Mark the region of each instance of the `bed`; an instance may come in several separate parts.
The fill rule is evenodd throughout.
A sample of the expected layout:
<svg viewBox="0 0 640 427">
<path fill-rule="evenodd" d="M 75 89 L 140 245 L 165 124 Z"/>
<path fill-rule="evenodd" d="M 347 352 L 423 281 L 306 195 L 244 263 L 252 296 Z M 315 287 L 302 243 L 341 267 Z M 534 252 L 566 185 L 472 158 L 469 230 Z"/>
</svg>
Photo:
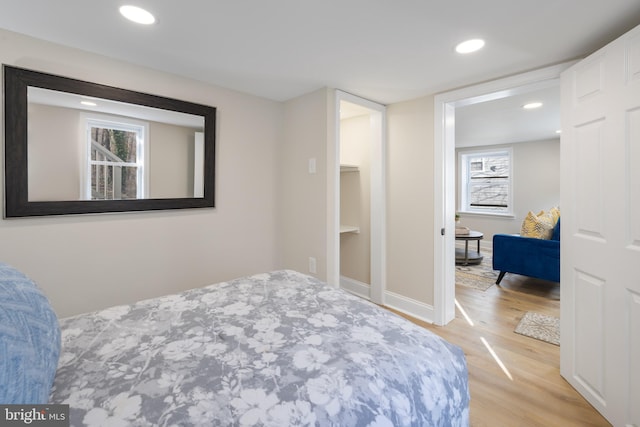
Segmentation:
<svg viewBox="0 0 640 427">
<path fill-rule="evenodd" d="M 48 402 L 69 404 L 71 425 L 216 426 L 467 426 L 469 416 L 468 376 L 464 354 L 460 349 L 425 329 L 357 297 L 298 272 L 283 270 L 238 279 L 180 293 L 59 320 L 61 348 Z"/>
</svg>

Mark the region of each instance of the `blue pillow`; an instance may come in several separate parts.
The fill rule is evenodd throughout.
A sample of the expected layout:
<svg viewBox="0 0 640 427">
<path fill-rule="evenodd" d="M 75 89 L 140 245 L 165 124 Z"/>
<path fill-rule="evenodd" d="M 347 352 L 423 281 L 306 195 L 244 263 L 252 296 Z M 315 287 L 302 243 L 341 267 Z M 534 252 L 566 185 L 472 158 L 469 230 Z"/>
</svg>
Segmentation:
<svg viewBox="0 0 640 427">
<path fill-rule="evenodd" d="M 0 262 L 0 404 L 47 404 L 55 375 L 60 351 L 60 330 L 57 318 L 44 294 L 28 277 L 6 264 Z"/>
<path fill-rule="evenodd" d="M 551 240 L 555 240 L 559 241 L 560 239 L 560 218 L 559 218 L 552 232 Z"/>
</svg>

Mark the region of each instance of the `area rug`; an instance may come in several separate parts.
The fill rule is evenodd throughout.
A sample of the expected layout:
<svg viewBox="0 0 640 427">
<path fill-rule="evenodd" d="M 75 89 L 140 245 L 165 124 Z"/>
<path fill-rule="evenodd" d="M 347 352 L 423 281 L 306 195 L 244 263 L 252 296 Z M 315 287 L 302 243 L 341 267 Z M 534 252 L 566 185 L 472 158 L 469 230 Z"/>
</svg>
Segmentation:
<svg viewBox="0 0 640 427">
<path fill-rule="evenodd" d="M 560 337 L 559 318 L 534 312 L 527 312 L 520 321 L 515 330 L 516 333 L 533 338 L 559 346 L 560 344 Z"/>
<path fill-rule="evenodd" d="M 483 253 L 484 258 L 480 264 L 474 265 L 456 265 L 455 278 L 456 285 L 459 285 L 474 288 L 483 291 L 485 291 L 493 285 L 497 279 L 498 273 L 492 269 L 492 260 L 489 253 Z"/>
</svg>

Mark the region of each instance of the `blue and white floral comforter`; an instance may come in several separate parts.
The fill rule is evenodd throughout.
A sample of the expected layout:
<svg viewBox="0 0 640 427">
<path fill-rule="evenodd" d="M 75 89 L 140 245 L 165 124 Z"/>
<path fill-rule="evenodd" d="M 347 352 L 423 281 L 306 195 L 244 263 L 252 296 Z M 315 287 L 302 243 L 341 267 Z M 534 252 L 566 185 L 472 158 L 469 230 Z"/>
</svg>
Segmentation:
<svg viewBox="0 0 640 427">
<path fill-rule="evenodd" d="M 292 271 L 276 271 L 92 313 L 61 320 L 62 351 L 50 402 L 70 404 L 71 426 L 188 426 L 468 426 L 469 395 L 465 357 L 460 349 L 417 325 L 339 289 L 327 286 L 314 278 Z"/>
</svg>

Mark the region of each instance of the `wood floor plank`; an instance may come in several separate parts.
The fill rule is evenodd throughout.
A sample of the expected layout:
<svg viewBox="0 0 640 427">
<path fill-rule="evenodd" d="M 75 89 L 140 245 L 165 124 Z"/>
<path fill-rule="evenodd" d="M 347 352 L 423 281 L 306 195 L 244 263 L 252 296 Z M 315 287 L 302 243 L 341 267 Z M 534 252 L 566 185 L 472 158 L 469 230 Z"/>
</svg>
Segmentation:
<svg viewBox="0 0 640 427">
<path fill-rule="evenodd" d="M 560 351 L 558 346 L 517 334 L 513 331 L 527 310 L 558 317 L 560 313 L 559 288 L 557 284 L 507 273 L 500 286 L 493 286 L 486 291 L 460 286 L 456 287 L 456 299 L 472 321 L 473 327 L 456 307 L 456 318 L 446 326 L 440 327 L 403 315 L 408 319 L 434 332 L 463 349 L 467 359 L 471 397 L 470 410 L 471 427 L 489 427 L 584 426 L 602 427 L 611 425 L 560 376 L 559 367 Z M 487 348 L 485 342 L 490 346 L 504 365 L 511 379 L 503 370 Z"/>
</svg>

